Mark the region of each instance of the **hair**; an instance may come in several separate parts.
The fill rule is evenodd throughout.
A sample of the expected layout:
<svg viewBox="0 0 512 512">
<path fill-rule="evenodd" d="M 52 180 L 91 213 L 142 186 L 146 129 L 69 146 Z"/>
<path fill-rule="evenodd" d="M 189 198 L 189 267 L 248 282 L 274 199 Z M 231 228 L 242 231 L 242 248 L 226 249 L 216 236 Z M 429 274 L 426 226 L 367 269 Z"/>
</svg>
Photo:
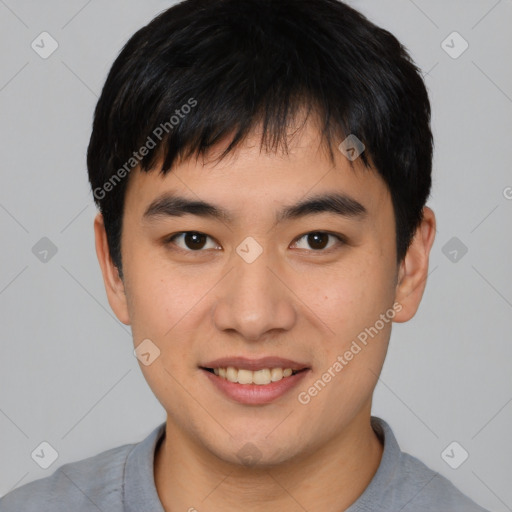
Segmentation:
<svg viewBox="0 0 512 512">
<path fill-rule="evenodd" d="M 121 236 L 125 194 L 129 171 L 137 166 L 143 173 L 152 170 L 161 162 L 160 173 L 165 175 L 177 161 L 206 153 L 210 147 L 232 134 L 232 138 L 220 158 L 231 152 L 258 126 L 262 127 L 261 147 L 287 150 L 286 138 L 291 124 L 298 112 L 305 108 L 317 115 L 321 137 L 333 159 L 333 148 L 351 133 L 364 143 L 366 149 L 360 156 L 365 168 L 372 169 L 382 177 L 389 189 L 395 218 L 397 264 L 402 261 L 421 221 L 423 208 L 430 194 L 433 145 L 428 94 L 420 72 L 404 47 L 391 33 L 375 25 L 356 10 L 337 0 L 185 0 L 161 13 L 129 39 L 112 65 L 95 110 L 92 133 L 87 153 L 88 174 L 96 204 L 103 215 L 111 258 L 122 278 Z"/>
</svg>

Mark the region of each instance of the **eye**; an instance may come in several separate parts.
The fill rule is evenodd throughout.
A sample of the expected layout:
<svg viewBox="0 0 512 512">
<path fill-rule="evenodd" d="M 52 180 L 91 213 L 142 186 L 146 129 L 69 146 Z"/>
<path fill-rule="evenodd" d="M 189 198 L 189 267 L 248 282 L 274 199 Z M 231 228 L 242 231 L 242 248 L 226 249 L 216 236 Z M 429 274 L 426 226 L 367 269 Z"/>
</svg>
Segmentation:
<svg viewBox="0 0 512 512">
<path fill-rule="evenodd" d="M 302 235 L 294 245 L 298 244 L 300 240 L 304 240 L 315 251 L 321 251 L 326 249 L 331 249 L 337 243 L 335 242 L 329 246 L 329 237 L 336 239 L 339 245 L 346 243 L 346 241 L 343 236 L 330 233 L 322 232 L 312 232 Z M 308 249 L 308 247 L 298 247 L 303 248 Z"/>
<path fill-rule="evenodd" d="M 209 236 L 203 233 L 192 231 L 187 231 L 185 232 L 178 233 L 166 239 L 166 243 L 171 243 L 178 246 L 181 249 L 185 250 L 189 252 L 198 252 L 204 249 L 217 248 L 218 246 L 214 243 L 208 248 L 206 242 L 208 239 L 213 240 Z M 175 241 L 181 238 L 185 246 L 181 246 L 177 243 Z"/>
<path fill-rule="evenodd" d="M 187 231 L 174 234 L 166 239 L 164 243 L 176 245 L 180 249 L 189 252 L 200 252 L 204 249 L 218 249 L 219 247 L 210 236 L 200 232 L 192 231 Z M 301 249 L 312 250 L 318 252 L 327 251 L 337 244 L 341 245 L 347 242 L 342 235 L 338 235 L 331 233 L 317 231 L 303 234 L 293 245 Z M 300 247 L 300 241 L 304 240 L 310 247 Z M 329 237 L 334 242 L 329 244 Z M 208 240 L 210 240 L 210 246 L 208 246 Z M 181 238 L 181 244 L 178 242 Z"/>
</svg>

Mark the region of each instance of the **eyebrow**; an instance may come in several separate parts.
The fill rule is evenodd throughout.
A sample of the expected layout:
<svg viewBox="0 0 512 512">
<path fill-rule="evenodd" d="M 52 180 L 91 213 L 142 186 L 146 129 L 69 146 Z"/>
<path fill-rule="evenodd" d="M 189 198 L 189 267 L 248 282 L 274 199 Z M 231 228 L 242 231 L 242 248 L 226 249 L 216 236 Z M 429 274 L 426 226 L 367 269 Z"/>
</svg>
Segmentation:
<svg viewBox="0 0 512 512">
<path fill-rule="evenodd" d="M 323 213 L 333 213 L 340 216 L 357 220 L 363 219 L 367 213 L 367 209 L 359 202 L 346 194 L 336 193 L 330 193 L 309 197 L 291 206 L 286 206 L 276 214 L 276 223 L 300 218 L 311 215 Z M 221 207 L 199 200 L 192 200 L 184 197 L 166 193 L 153 201 L 143 214 L 143 219 L 150 220 L 165 217 L 178 217 L 189 214 L 218 220 L 228 223 L 233 223 L 233 216 L 229 211 Z"/>
</svg>

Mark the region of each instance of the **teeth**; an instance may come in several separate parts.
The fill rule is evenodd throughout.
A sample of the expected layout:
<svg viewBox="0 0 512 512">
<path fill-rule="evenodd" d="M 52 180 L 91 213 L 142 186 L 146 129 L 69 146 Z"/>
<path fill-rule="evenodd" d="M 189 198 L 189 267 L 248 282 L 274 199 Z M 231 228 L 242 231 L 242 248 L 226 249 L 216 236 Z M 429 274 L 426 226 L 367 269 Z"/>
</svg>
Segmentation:
<svg viewBox="0 0 512 512">
<path fill-rule="evenodd" d="M 274 382 L 282 379 L 283 377 L 283 369 L 279 368 L 273 368 L 271 371 L 271 378 L 272 382 Z"/>
<path fill-rule="evenodd" d="M 251 384 L 253 381 L 253 372 L 249 370 L 241 369 L 239 370 L 238 371 L 238 375 L 237 382 L 241 384 Z"/>
<path fill-rule="evenodd" d="M 293 371 L 289 368 L 284 369 L 282 368 L 262 369 L 255 371 L 244 369 L 237 369 L 233 367 L 228 367 L 226 368 L 217 368 L 213 369 L 215 375 L 234 383 L 249 384 L 266 385 L 292 375 Z"/>
<path fill-rule="evenodd" d="M 227 369 L 226 367 L 226 376 L 225 378 L 231 382 L 235 382 L 236 384 L 238 377 L 238 370 L 232 367 L 228 367 Z"/>
<path fill-rule="evenodd" d="M 263 385 L 267 384 L 271 382 L 271 371 L 268 369 L 263 369 L 257 371 L 251 372 L 252 381 L 254 384 Z M 240 376 L 240 371 L 239 374 Z"/>
</svg>

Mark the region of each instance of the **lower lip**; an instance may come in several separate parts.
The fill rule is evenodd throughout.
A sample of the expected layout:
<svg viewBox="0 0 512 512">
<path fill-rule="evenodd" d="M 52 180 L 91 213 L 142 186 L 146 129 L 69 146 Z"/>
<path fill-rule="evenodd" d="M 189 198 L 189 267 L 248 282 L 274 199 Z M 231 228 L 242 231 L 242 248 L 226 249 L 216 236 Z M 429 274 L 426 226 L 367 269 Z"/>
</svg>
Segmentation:
<svg viewBox="0 0 512 512">
<path fill-rule="evenodd" d="M 229 398 L 239 403 L 255 405 L 261 405 L 273 402 L 298 385 L 308 372 L 308 369 L 284 378 L 279 381 L 273 382 L 265 385 L 233 383 L 206 370 L 202 369 L 208 379 L 222 392 Z"/>
</svg>

